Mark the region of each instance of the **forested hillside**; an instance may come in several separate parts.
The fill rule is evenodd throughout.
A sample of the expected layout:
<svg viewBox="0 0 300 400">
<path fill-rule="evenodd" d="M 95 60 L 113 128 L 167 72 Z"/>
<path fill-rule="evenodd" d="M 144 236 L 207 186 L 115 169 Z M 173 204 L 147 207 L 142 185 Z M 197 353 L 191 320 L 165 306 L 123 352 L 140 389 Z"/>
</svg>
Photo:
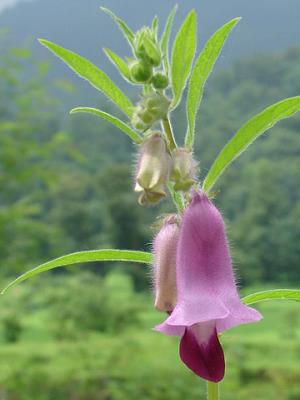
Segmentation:
<svg viewBox="0 0 300 400">
<path fill-rule="evenodd" d="M 299 266 L 300 252 L 298 244 L 300 237 L 299 223 L 300 219 L 300 191 L 299 187 L 300 175 L 300 115 L 289 121 L 284 122 L 266 134 L 226 172 L 221 181 L 220 192 L 217 198 L 220 205 L 229 221 L 229 228 L 232 241 L 232 247 L 243 277 L 249 282 L 257 279 L 267 281 L 274 280 L 296 282 L 300 279 Z M 299 49 L 293 48 L 281 54 L 255 58 L 245 62 L 236 63 L 232 68 L 217 75 L 208 88 L 208 95 L 198 123 L 199 131 L 198 151 L 203 161 L 202 168 L 206 169 L 222 146 L 247 119 L 267 106 L 285 97 L 299 95 L 300 91 Z"/>
<path fill-rule="evenodd" d="M 86 249 L 105 248 L 149 249 L 153 233 L 150 226 L 159 210 L 162 214 L 172 210 L 170 202 L 159 205 L 160 209 L 139 207 L 132 189 L 135 149 L 124 135 L 96 117 L 64 115 L 66 104 L 80 96 L 74 85 L 64 79 L 53 79 L 47 63 L 38 60 L 26 49 L 3 50 L 7 47 L 5 36 L 0 44 L 0 180 L 0 283 L 2 287 L 15 276 L 42 262 L 69 252 Z M 176 338 L 163 337 L 150 329 L 165 317 L 153 310 L 149 286 L 149 272 L 143 266 L 96 263 L 56 270 L 8 291 L 0 303 L 0 397 L 17 400 L 115 399 L 178 400 L 184 398 L 197 399 L 205 395 L 205 385 L 178 362 L 178 344 Z M 265 134 L 225 172 L 215 192 L 215 197 L 227 221 L 235 263 L 239 268 L 238 280 L 244 291 L 276 286 L 299 287 L 300 193 L 300 114 Z M 241 327 L 222 335 L 222 341 L 228 350 L 226 379 L 222 387 L 224 400 L 268 399 L 281 400 L 298 400 L 300 395 L 299 354 L 300 321 L 298 304 L 284 302 L 260 305 L 264 320 L 258 324 Z M 300 49 L 294 48 L 284 53 L 258 57 L 239 63 L 214 75 L 209 82 L 197 125 L 197 158 L 201 158 L 200 175 L 204 175 L 216 155 L 243 122 L 267 105 L 288 96 L 300 95 Z M 179 108 L 175 128 L 178 142 L 182 141 L 185 130 L 185 110 Z M 110 104 L 95 100 L 92 105 L 108 111 Z"/>
<path fill-rule="evenodd" d="M 198 40 L 202 45 L 216 29 L 227 21 L 238 16 L 242 17 L 240 24 L 226 45 L 226 50 L 222 55 L 219 65 L 231 65 L 232 61 L 260 52 L 267 52 L 284 49 L 299 43 L 299 22 L 300 4 L 298 0 L 254 0 L 250 2 L 238 0 L 187 0 L 183 1 L 169 0 L 157 0 L 147 1 L 131 0 L 127 1 L 121 0 L 34 0 L 18 2 L 16 6 L 0 14 L 0 28 L 8 28 L 11 32 L 10 45 L 20 45 L 24 40 L 33 42 L 35 50 L 42 56 L 52 60 L 51 56 L 39 46 L 36 39 L 40 37 L 44 37 L 61 45 L 79 52 L 98 63 L 104 70 L 114 72 L 103 54 L 101 49 L 108 46 L 121 55 L 128 55 L 128 50 L 120 36 L 118 29 L 106 14 L 100 11 L 100 5 L 110 8 L 126 21 L 133 30 L 150 23 L 151 18 L 158 12 L 162 27 L 171 8 L 178 2 L 179 7 L 175 21 L 175 32 L 184 16 L 191 8 L 195 8 L 198 14 L 199 22 Z M 53 63 L 57 72 L 67 72 L 57 63 Z"/>
<path fill-rule="evenodd" d="M 153 233 L 148 226 L 152 219 L 153 209 L 143 210 L 135 206 L 136 199 L 132 191 L 132 174 L 135 150 L 124 135 L 96 117 L 62 115 L 60 101 L 48 92 L 45 83 L 47 76 L 47 64 L 34 62 L 28 50 L 13 49 L 1 59 L 0 94 L 0 158 L 2 187 L 0 221 L 1 274 L 13 275 L 41 261 L 72 251 L 105 247 L 148 248 Z M 287 122 L 284 122 L 263 137 L 225 173 L 218 188 L 217 200 L 227 219 L 235 259 L 246 282 L 286 280 L 293 284 L 300 281 L 299 267 L 300 211 L 299 189 L 300 171 L 300 115 Z M 197 152 L 201 160 L 201 174 L 205 172 L 218 152 L 242 123 L 265 106 L 285 97 L 300 94 L 300 49 L 294 48 L 284 53 L 255 58 L 237 63 L 232 67 L 216 74 L 208 84 L 203 108 L 198 116 Z M 63 79 L 52 83 L 59 90 L 57 98 L 77 97 L 76 90 Z M 185 117 L 184 110 L 179 110 L 175 127 L 178 138 L 183 137 Z M 34 69 L 32 77 L 28 79 L 28 69 Z M 162 211 L 169 211 L 164 203 Z M 106 103 L 99 108 L 107 109 Z"/>
</svg>

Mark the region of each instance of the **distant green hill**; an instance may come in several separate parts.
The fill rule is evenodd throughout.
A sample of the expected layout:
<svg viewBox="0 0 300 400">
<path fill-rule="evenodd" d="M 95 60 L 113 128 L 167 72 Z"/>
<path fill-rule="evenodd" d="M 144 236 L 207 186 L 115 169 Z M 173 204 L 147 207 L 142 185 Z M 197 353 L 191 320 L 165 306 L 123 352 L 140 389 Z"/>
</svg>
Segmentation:
<svg viewBox="0 0 300 400">
<path fill-rule="evenodd" d="M 232 240 L 232 247 L 241 275 L 249 279 L 257 279 L 271 280 L 275 277 L 281 281 L 286 279 L 291 282 L 300 280 L 300 249 L 297 243 L 300 239 L 300 113 L 294 117 L 283 122 L 264 135 L 231 166 L 229 171 L 225 173 L 220 183 L 218 201 L 226 216 L 231 222 L 229 230 Z M 202 171 L 206 171 L 216 154 L 242 124 L 249 118 L 267 106 L 287 97 L 300 95 L 300 48 L 292 48 L 281 53 L 255 57 L 246 61 L 235 63 L 232 67 L 217 73 L 208 86 L 204 106 L 199 116 L 197 151 L 202 161 Z"/>
<path fill-rule="evenodd" d="M 99 6 L 104 5 L 112 9 L 128 22 L 133 29 L 137 29 L 144 24 L 149 24 L 153 16 L 157 13 L 164 22 L 169 11 L 175 3 L 179 3 L 178 14 L 175 24 L 177 28 L 185 13 L 193 7 L 197 9 L 200 22 L 199 40 L 202 44 L 215 29 L 233 17 L 242 16 L 243 20 L 230 39 L 222 56 L 222 63 L 229 64 L 234 59 L 240 58 L 254 53 L 286 48 L 293 45 L 300 44 L 300 27 L 299 23 L 300 9 L 300 0 L 254 0 L 250 1 L 232 0 L 187 0 L 180 2 L 173 0 L 154 0 L 150 1 L 130 0 L 90 0 L 86 1 L 78 0 L 32 0 L 34 1 L 21 3 L 0 15 L 0 27 L 10 27 L 13 35 L 12 43 L 20 45 L 30 35 L 34 40 L 38 37 L 45 37 L 80 52 L 98 62 L 107 69 L 109 68 L 101 51 L 102 46 L 110 46 L 115 50 L 126 56 L 128 49 L 123 39 L 109 17 L 99 10 Z M 44 51 L 40 50 L 43 57 L 49 55 Z"/>
<path fill-rule="evenodd" d="M 103 121 L 91 116 L 67 116 L 70 104 L 96 106 L 114 112 L 112 104 L 103 101 L 95 90 L 67 94 L 55 93 L 63 102 L 59 110 L 66 114 L 63 118 L 54 106 L 46 84 L 46 78 L 36 70 L 30 83 L 24 82 L 23 65 L 31 69 L 35 64 L 34 59 L 8 60 L 3 56 L 0 61 L 0 150 L 0 169 L 5 172 L 2 177 L 2 185 L 5 189 L 5 198 L 0 204 L 0 245 L 3 269 L 8 274 L 67 252 L 98 247 L 148 248 L 152 234 L 150 227 L 157 209 L 143 209 L 136 206 L 136 197 L 132 191 L 132 175 L 135 150 L 126 137 Z M 239 274 L 246 282 L 286 280 L 290 283 L 300 282 L 299 264 L 300 256 L 300 114 L 290 120 L 284 122 L 260 139 L 226 171 L 217 188 L 217 201 L 229 222 L 229 230 L 235 261 L 240 266 Z M 240 61 L 214 73 L 207 86 L 197 126 L 196 155 L 200 159 L 201 177 L 207 171 L 213 159 L 242 123 L 266 106 L 283 98 L 300 94 L 300 48 Z M 175 131 L 180 142 L 185 131 L 185 114 L 182 106 L 175 117 Z M 145 276 L 137 268 L 133 273 L 136 285 L 145 286 Z M 162 203 L 160 212 L 170 212 L 168 204 Z M 79 88 L 88 86 L 75 77 L 74 81 Z M 73 77 L 73 72 L 65 69 L 64 76 L 68 79 Z M 59 65 L 61 61 L 54 59 L 54 64 Z M 26 193 L 30 197 L 24 202 Z"/>
</svg>

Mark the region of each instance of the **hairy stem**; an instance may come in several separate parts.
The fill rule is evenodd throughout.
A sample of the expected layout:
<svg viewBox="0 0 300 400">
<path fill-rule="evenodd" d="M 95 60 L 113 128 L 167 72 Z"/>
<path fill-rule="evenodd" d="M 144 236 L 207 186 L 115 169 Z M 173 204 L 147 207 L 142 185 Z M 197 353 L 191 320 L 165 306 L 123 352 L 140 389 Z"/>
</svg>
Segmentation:
<svg viewBox="0 0 300 400">
<path fill-rule="evenodd" d="M 174 204 L 179 214 L 182 214 L 185 208 L 185 204 L 184 199 L 181 193 L 175 191 L 172 184 L 169 181 L 168 188 L 170 193 Z"/>
<path fill-rule="evenodd" d="M 208 382 L 207 383 L 207 400 L 219 400 L 219 385 L 218 383 Z"/>
<path fill-rule="evenodd" d="M 172 127 L 168 116 L 162 120 L 162 125 L 166 135 L 170 151 L 174 150 L 177 147 L 175 139 L 173 133 Z"/>
</svg>

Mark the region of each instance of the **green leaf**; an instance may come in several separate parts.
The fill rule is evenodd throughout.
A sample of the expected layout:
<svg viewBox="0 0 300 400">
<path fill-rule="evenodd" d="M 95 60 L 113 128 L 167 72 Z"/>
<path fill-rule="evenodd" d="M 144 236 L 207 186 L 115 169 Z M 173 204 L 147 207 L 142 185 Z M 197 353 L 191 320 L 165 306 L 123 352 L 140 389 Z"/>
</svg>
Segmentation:
<svg viewBox="0 0 300 400">
<path fill-rule="evenodd" d="M 103 49 L 106 55 L 109 59 L 115 66 L 119 71 L 124 78 L 131 83 L 130 72 L 128 65 L 124 60 L 111 50 L 107 48 L 105 48 Z"/>
<path fill-rule="evenodd" d="M 241 18 L 235 18 L 227 23 L 214 33 L 212 37 L 207 42 L 204 48 L 198 57 L 191 75 L 187 97 L 187 109 L 188 129 L 186 134 L 185 143 L 188 148 L 193 148 L 194 140 L 194 135 L 196 119 L 196 115 L 202 99 L 205 83 L 212 71 L 215 63 L 230 32 L 240 19 Z"/>
<path fill-rule="evenodd" d="M 102 92 L 111 100 L 127 115 L 131 117 L 133 110 L 133 106 L 131 102 L 127 97 L 115 84 L 107 75 L 91 62 L 83 57 L 73 52 L 51 42 L 40 38 L 39 42 L 53 52 L 57 56 L 63 60 L 67 65 L 81 77 L 89 82 L 93 86 Z"/>
<path fill-rule="evenodd" d="M 171 11 L 168 17 L 165 27 L 164 31 L 161 38 L 160 43 L 161 50 L 163 55 L 165 72 L 168 74 L 169 68 L 169 56 L 168 52 L 169 42 L 171 32 L 174 18 L 176 14 L 177 10 L 177 5 L 175 5 Z"/>
<path fill-rule="evenodd" d="M 171 74 L 172 86 L 174 98 L 173 97 L 172 107 L 175 108 L 179 103 L 191 70 L 192 63 L 195 55 L 197 38 L 196 39 L 197 31 L 197 18 L 196 13 L 193 9 L 188 15 L 183 23 L 176 36 L 172 51 L 171 68 Z"/>
<path fill-rule="evenodd" d="M 266 131 L 273 127 L 276 123 L 285 118 L 292 116 L 300 110 L 300 96 L 288 98 L 277 103 L 267 108 L 248 121 L 234 136 L 225 146 L 219 154 L 208 173 L 204 182 L 203 187 L 204 191 L 209 191 L 226 168 L 258 137 Z"/>
<path fill-rule="evenodd" d="M 111 17 L 118 26 L 122 32 L 124 36 L 127 40 L 130 45 L 133 46 L 134 37 L 135 37 L 134 33 L 133 32 L 127 25 L 123 20 L 118 17 L 110 10 L 104 7 L 100 7 L 101 10 Z"/>
<path fill-rule="evenodd" d="M 152 25 L 152 29 L 156 38 L 157 38 L 158 30 L 158 17 L 157 15 L 153 18 Z"/>
<path fill-rule="evenodd" d="M 71 110 L 69 114 L 82 113 L 87 113 L 96 115 L 112 123 L 113 124 L 131 138 L 134 142 L 138 144 L 142 142 L 142 137 L 136 132 L 128 125 L 122 121 L 115 117 L 107 113 L 95 108 L 83 107 L 78 107 Z"/>
<path fill-rule="evenodd" d="M 277 289 L 275 290 L 270 290 L 254 293 L 244 297 L 242 300 L 244 304 L 249 305 L 263 301 L 276 300 L 291 300 L 300 301 L 300 290 L 281 289 Z"/>
<path fill-rule="evenodd" d="M 2 290 L 1 294 L 5 294 L 6 290 L 14 286 L 19 283 L 37 275 L 43 272 L 56 268 L 81 263 L 93 262 L 100 261 L 117 261 L 150 264 L 152 263 L 152 254 L 150 253 L 139 251 L 120 250 L 116 250 L 104 249 L 106 250 L 83 251 L 70 254 L 60 257 L 45 263 L 25 273 L 10 283 Z"/>
</svg>

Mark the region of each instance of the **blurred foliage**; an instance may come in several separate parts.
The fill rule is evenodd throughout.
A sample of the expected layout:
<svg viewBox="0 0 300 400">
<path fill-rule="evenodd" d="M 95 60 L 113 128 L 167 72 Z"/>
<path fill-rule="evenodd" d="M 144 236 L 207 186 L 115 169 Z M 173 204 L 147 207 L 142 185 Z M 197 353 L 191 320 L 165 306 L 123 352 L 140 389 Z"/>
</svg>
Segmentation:
<svg viewBox="0 0 300 400">
<path fill-rule="evenodd" d="M 299 221 L 300 189 L 300 115 L 298 114 L 290 120 L 283 122 L 262 137 L 254 144 L 225 172 L 216 190 L 216 200 L 228 221 L 229 233 L 234 259 L 239 267 L 238 274 L 245 283 L 276 281 L 287 284 L 300 281 L 299 266 L 300 250 L 297 244 L 300 238 Z M 250 117 L 268 105 L 287 97 L 300 95 L 300 77 L 299 73 L 300 49 L 296 48 L 279 54 L 265 56 L 261 55 L 248 61 L 238 62 L 230 69 L 219 72 L 208 87 L 207 94 L 199 120 L 200 133 L 198 137 L 196 152 L 201 161 L 202 175 L 206 171 L 218 152 L 240 126 Z"/>
<path fill-rule="evenodd" d="M 93 272 L 82 272 L 70 274 L 48 274 L 48 280 L 41 277 L 13 289 L 10 296 L 4 296 L 2 306 L 12 317 L 17 312 L 17 322 L 23 327 L 16 344 L 6 336 L 6 321 L 0 319 L 0 391 L 2 398 L 12 400 L 28 400 L 103 399 L 126 400 L 131 398 L 178 400 L 184 398 L 197 399 L 205 397 L 205 383 L 193 374 L 178 360 L 178 338 L 166 337 L 150 329 L 165 317 L 153 309 L 148 295 L 135 293 L 131 278 L 117 267 L 104 278 L 95 276 Z M 265 319 L 260 323 L 240 327 L 225 333 L 222 337 L 227 359 L 227 369 L 226 378 L 222 384 L 222 397 L 226 400 L 266 399 L 271 395 L 274 400 L 296 400 L 300 394 L 299 347 L 300 329 L 299 304 L 295 302 L 261 303 L 259 307 Z"/>
<path fill-rule="evenodd" d="M 0 232 L 1 274 L 12 275 L 45 260 L 71 251 L 105 247 L 136 249 L 148 249 L 152 234 L 150 227 L 157 213 L 171 211 L 170 203 L 161 203 L 159 209 L 142 209 L 136 205 L 136 196 L 132 192 L 133 158 L 134 149 L 127 137 L 97 117 L 78 115 L 66 118 L 62 114 L 62 106 L 55 97 L 67 98 L 70 94 L 69 86 L 60 79 L 59 92 L 54 96 L 48 89 L 48 66 L 43 62 L 37 63 L 28 49 L 13 49 L 0 59 L 0 182 L 3 189 L 0 201 Z M 300 183 L 300 116 L 280 124 L 262 137 L 224 174 L 217 189 L 217 201 L 227 219 L 234 257 L 240 268 L 239 277 L 246 283 L 277 281 L 293 282 L 300 281 L 298 270 L 300 229 Z M 199 119 L 196 143 L 196 156 L 200 159 L 201 175 L 205 173 L 217 153 L 240 125 L 249 117 L 267 105 L 283 98 L 299 94 L 300 88 L 299 64 L 300 60 L 300 49 L 291 49 L 283 54 L 260 56 L 246 62 L 238 62 L 230 69 L 221 71 L 211 80 Z M 149 282 L 140 267 L 125 268 L 133 272 L 135 288 L 144 289 Z M 180 109 L 175 122 L 176 134 L 184 132 L 182 113 Z M 110 105 L 104 104 L 100 108 L 108 110 Z"/>
<path fill-rule="evenodd" d="M 104 122 L 89 116 L 63 117 L 63 106 L 57 99 L 77 95 L 65 80 L 56 80 L 57 93 L 51 93 L 48 86 L 51 75 L 46 64 L 36 62 L 28 49 L 13 49 L 5 54 L 0 45 L 0 187 L 0 284 L 40 262 L 77 250 L 109 247 L 135 249 L 149 249 L 153 232 L 150 227 L 156 214 L 171 211 L 170 202 L 160 204 L 158 209 L 143 209 L 137 206 L 135 195 L 132 191 L 133 147 L 125 136 Z M 0 399 L 17 400 L 145 399 L 160 400 L 198 399 L 204 396 L 205 386 L 178 361 L 178 339 L 165 337 L 149 330 L 164 317 L 151 310 L 151 299 L 144 293 L 149 281 L 149 269 L 135 265 L 95 264 L 60 270 L 15 288 L 0 299 Z M 227 220 L 233 255 L 238 267 L 238 278 L 245 284 L 256 284 L 261 290 L 268 281 L 299 286 L 300 232 L 300 117 L 296 116 L 265 135 L 224 174 L 216 191 L 216 199 Z M 226 333 L 223 339 L 228 354 L 227 375 L 222 391 L 224 400 L 264 399 L 295 400 L 300 399 L 299 353 L 299 305 L 291 303 L 260 306 L 265 318 L 262 323 Z M 286 97 L 300 94 L 300 49 L 292 49 L 282 54 L 257 57 L 246 62 L 238 62 L 230 69 L 221 71 L 210 81 L 199 117 L 196 150 L 203 176 L 217 153 L 242 123 L 265 106 Z M 179 109 L 175 123 L 176 134 L 185 133 L 183 110 Z M 109 111 L 110 105 L 102 104 L 100 108 Z"/>
<path fill-rule="evenodd" d="M 135 206 L 135 196 L 131 191 L 131 165 L 125 164 L 124 160 L 128 161 L 130 144 L 128 139 L 113 137 L 115 132 L 107 132 L 107 125 L 96 125 L 94 119 L 88 121 L 84 118 L 71 120 L 67 132 L 64 128 L 65 123 L 61 113 L 61 106 L 46 87 L 47 65 L 35 62 L 29 51 L 24 52 L 13 49 L 0 60 L 0 182 L 3 189 L 0 200 L 0 233 L 1 273 L 10 275 L 42 261 L 70 251 L 104 247 L 141 248 L 150 240 L 149 231 L 146 227 L 150 224 L 152 212 L 144 212 Z"/>
<path fill-rule="evenodd" d="M 140 308 L 141 297 L 133 291 L 132 282 L 129 276 L 123 273 L 110 272 L 104 279 L 96 277 L 91 274 L 78 274 L 71 276 L 56 276 L 43 295 L 40 305 L 41 310 L 48 309 L 50 317 L 49 323 L 49 327 L 53 332 L 56 338 L 62 339 L 71 338 L 80 338 L 82 332 L 91 331 L 108 332 L 106 333 L 121 332 L 128 327 L 138 325 L 139 322 L 138 315 Z"/>
</svg>

